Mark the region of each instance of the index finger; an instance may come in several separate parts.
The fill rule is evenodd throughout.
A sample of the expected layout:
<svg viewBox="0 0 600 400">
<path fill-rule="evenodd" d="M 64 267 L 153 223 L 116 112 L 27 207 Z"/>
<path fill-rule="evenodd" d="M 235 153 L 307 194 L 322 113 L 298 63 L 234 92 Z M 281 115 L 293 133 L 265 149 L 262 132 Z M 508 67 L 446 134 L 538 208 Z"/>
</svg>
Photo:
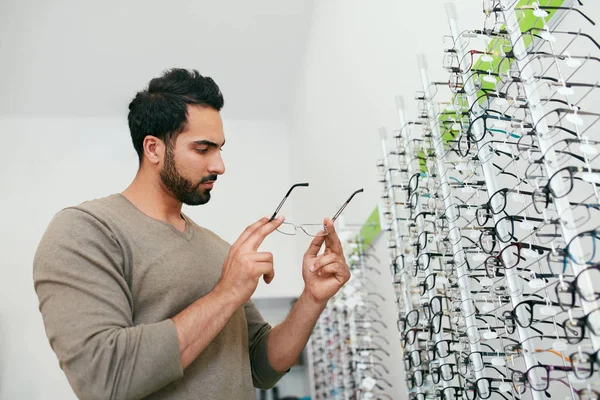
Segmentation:
<svg viewBox="0 0 600 400">
<path fill-rule="evenodd" d="M 245 242 L 248 238 L 253 233 L 260 227 L 264 225 L 268 222 L 269 218 L 265 217 L 264 217 L 259 220 L 255 222 L 247 227 L 233 244 L 232 247 L 235 246 L 239 246 Z"/>
<path fill-rule="evenodd" d="M 325 226 L 327 227 L 328 233 L 325 237 L 325 241 L 326 247 L 337 254 L 342 255 L 343 253 L 343 249 L 339 238 L 335 230 L 334 224 L 332 220 L 327 217 L 324 222 Z"/>
<path fill-rule="evenodd" d="M 255 252 L 258 248 L 262 243 L 267 236 L 273 232 L 280 226 L 282 225 L 285 219 L 282 215 L 276 218 L 276 219 L 261 226 L 251 233 L 247 240 L 245 241 L 244 245 L 251 247 Z"/>
</svg>

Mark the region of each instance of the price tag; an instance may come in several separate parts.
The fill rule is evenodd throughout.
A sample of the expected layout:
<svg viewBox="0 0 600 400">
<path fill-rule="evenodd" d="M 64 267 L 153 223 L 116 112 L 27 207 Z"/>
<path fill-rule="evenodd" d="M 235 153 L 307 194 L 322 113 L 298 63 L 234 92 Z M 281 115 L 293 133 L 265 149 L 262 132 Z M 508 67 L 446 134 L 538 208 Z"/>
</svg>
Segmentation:
<svg viewBox="0 0 600 400">
<path fill-rule="evenodd" d="M 429 340 L 429 334 L 428 332 L 424 332 L 420 331 L 421 332 L 417 332 L 417 338 L 421 340 Z"/>
<path fill-rule="evenodd" d="M 492 357 L 491 363 L 495 366 L 504 366 L 505 364 L 505 359 L 498 357 L 494 357 L 493 359 Z"/>
<path fill-rule="evenodd" d="M 534 279 L 530 281 L 529 282 L 529 287 L 533 289 L 539 289 L 544 287 L 545 285 L 545 281 L 541 279 Z"/>
<path fill-rule="evenodd" d="M 498 336 L 499 335 L 495 332 L 491 331 L 487 331 L 483 333 L 482 337 L 488 340 L 496 339 Z"/>
<path fill-rule="evenodd" d="M 346 300 L 346 306 L 351 309 L 354 309 L 357 305 L 357 303 L 355 299 L 354 298 L 350 298 Z"/>
<path fill-rule="evenodd" d="M 557 88 L 557 92 L 562 95 L 567 96 L 574 94 L 574 90 L 572 88 L 564 86 L 559 86 L 561 87 Z"/>
<path fill-rule="evenodd" d="M 534 225 L 530 222 L 527 220 L 525 220 L 520 223 L 520 227 L 525 230 L 532 230 L 534 227 Z"/>
<path fill-rule="evenodd" d="M 488 74 L 489 75 L 483 75 L 482 79 L 486 82 L 496 84 L 497 82 L 497 81 L 496 77 Z"/>
<path fill-rule="evenodd" d="M 561 340 L 560 340 L 553 342 L 552 347 L 555 351 L 563 351 L 567 349 L 567 343 Z"/>
<path fill-rule="evenodd" d="M 492 286 L 494 282 L 492 282 L 494 281 L 490 278 L 485 277 L 481 279 L 480 283 L 482 287 L 488 287 Z"/>
<path fill-rule="evenodd" d="M 503 106 L 508 104 L 508 100 L 507 102 L 506 98 L 501 97 L 497 97 L 495 100 L 498 105 Z"/>
<path fill-rule="evenodd" d="M 542 315 L 549 316 L 555 316 L 557 313 L 556 309 L 553 308 L 548 306 L 543 306 L 542 308 L 541 306 L 540 312 Z"/>
<path fill-rule="evenodd" d="M 540 36 L 545 40 L 549 42 L 556 42 L 556 39 L 549 31 L 545 30 L 541 32 Z"/>
<path fill-rule="evenodd" d="M 566 119 L 573 124 L 577 126 L 579 126 L 583 125 L 583 120 L 578 115 L 574 114 L 567 114 Z"/>
<path fill-rule="evenodd" d="M 510 383 L 504 382 L 499 385 L 499 391 L 504 392 L 510 392 L 512 391 Z"/>
<path fill-rule="evenodd" d="M 483 54 L 480 59 L 481 59 L 482 62 L 491 62 L 493 61 L 493 57 L 491 55 L 487 54 Z"/>
<path fill-rule="evenodd" d="M 375 386 L 377 382 L 374 378 L 370 377 L 366 377 L 362 382 L 362 387 L 366 389 L 368 391 L 372 390 Z"/>
<path fill-rule="evenodd" d="M 504 143 L 501 143 L 496 146 L 497 150 L 502 151 L 508 153 L 512 153 L 512 150 L 510 146 Z"/>
<path fill-rule="evenodd" d="M 355 287 L 351 286 L 346 286 L 344 289 L 344 294 L 349 297 L 351 297 L 355 292 L 356 294 L 357 289 Z"/>
<path fill-rule="evenodd" d="M 511 199 L 517 202 L 522 203 L 526 203 L 525 197 L 521 194 L 519 193 L 514 193 L 511 195 Z"/>
<path fill-rule="evenodd" d="M 578 68 L 580 65 L 581 67 L 581 62 L 579 60 L 568 57 L 566 61 L 566 65 L 571 68 Z"/>
<path fill-rule="evenodd" d="M 487 313 L 491 311 L 494 310 L 495 306 L 493 304 L 489 303 L 484 303 L 482 307 L 482 312 L 483 310 L 486 314 Z"/>
</svg>

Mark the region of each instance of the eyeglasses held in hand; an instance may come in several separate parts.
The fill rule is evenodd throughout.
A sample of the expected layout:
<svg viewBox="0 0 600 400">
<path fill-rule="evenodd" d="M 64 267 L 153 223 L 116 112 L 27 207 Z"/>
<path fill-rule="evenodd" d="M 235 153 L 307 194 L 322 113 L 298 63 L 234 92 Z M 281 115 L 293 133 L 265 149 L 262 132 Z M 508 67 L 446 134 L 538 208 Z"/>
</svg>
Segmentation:
<svg viewBox="0 0 600 400">
<path fill-rule="evenodd" d="M 298 228 L 307 235 L 313 237 L 322 236 L 326 236 L 328 233 L 326 226 L 322 224 L 304 224 L 298 225 L 289 222 L 285 222 L 276 230 L 281 233 L 288 235 L 296 235 Z M 275 218 L 281 208 L 295 187 L 300 186 L 308 187 L 309 183 L 299 183 L 292 186 L 282 200 L 273 214 L 270 220 L 271 221 Z M 364 191 L 364 189 L 359 189 L 354 192 L 336 213 L 332 218 L 332 223 L 336 220 L 350 202 L 355 195 Z"/>
</svg>

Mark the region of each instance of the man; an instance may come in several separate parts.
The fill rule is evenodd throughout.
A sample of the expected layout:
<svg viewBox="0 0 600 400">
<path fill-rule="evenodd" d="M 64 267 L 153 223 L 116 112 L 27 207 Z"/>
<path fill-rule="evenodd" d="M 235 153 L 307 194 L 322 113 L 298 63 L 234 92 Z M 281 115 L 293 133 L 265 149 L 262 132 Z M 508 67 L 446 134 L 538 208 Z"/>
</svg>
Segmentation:
<svg viewBox="0 0 600 400">
<path fill-rule="evenodd" d="M 273 254 L 258 251 L 261 241 L 283 223 L 283 218 L 273 219 L 264 218 L 249 226 L 231 246 L 209 230 L 199 226 L 181 212 L 182 204 L 199 205 L 208 202 L 216 178 L 226 171 L 220 153 L 225 141 L 220 112 L 224 98 L 213 80 L 194 71 L 173 69 L 150 81 L 148 89 L 138 93 L 129 106 L 129 125 L 134 147 L 139 156 L 140 167 L 131 185 L 123 192 L 61 210 L 51 222 L 40 243 L 34 259 L 34 283 L 49 342 L 76 395 L 84 399 L 255 399 L 254 388 L 271 388 L 295 362 L 305 345 L 314 325 L 327 302 L 349 279 L 350 273 L 331 219 L 324 219 L 327 235 L 315 237 L 303 258 L 302 270 L 305 288 L 285 321 L 273 329 L 264 321 L 250 299 L 261 277 L 268 283 L 274 278 Z M 325 254 L 317 255 L 324 242 Z"/>
</svg>

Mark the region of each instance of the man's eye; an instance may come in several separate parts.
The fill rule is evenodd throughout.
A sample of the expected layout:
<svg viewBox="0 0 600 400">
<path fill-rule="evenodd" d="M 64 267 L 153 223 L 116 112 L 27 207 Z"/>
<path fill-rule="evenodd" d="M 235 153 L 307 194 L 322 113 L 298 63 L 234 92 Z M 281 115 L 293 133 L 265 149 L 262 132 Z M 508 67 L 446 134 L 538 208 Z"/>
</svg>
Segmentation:
<svg viewBox="0 0 600 400">
<path fill-rule="evenodd" d="M 196 150 L 197 152 L 201 154 L 205 154 L 208 150 L 207 148 L 200 148 Z"/>
</svg>

